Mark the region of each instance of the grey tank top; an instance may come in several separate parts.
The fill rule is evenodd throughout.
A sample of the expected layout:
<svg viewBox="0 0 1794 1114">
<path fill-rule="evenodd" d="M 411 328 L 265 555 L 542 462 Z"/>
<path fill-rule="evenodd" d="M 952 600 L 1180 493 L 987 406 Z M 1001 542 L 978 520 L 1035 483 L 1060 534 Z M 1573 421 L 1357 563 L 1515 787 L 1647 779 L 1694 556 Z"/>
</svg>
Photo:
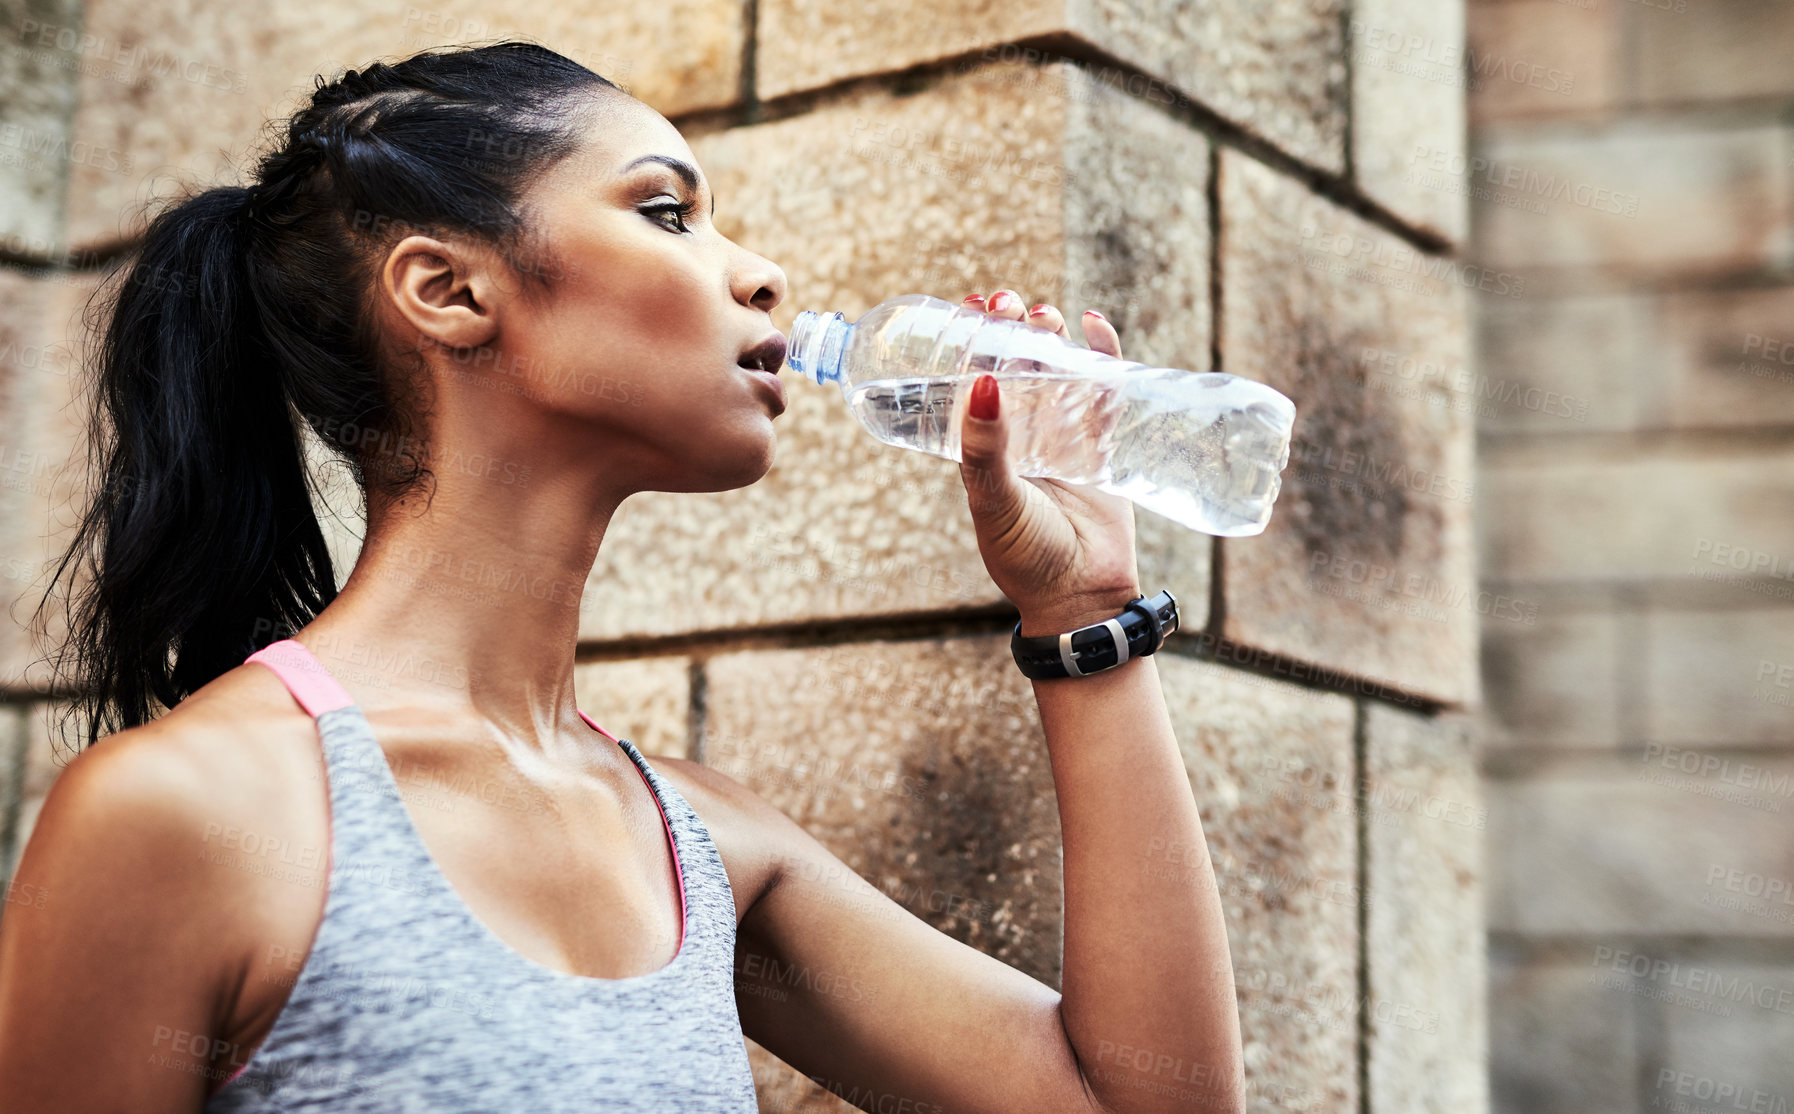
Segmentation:
<svg viewBox="0 0 1794 1114">
<path fill-rule="evenodd" d="M 695 811 L 626 738 L 614 740 L 640 772 L 661 808 L 679 874 L 684 918 L 680 944 L 670 964 L 641 976 L 607 979 L 564 974 L 527 958 L 494 935 L 456 895 L 411 822 L 390 767 L 362 712 L 302 644 L 285 639 L 249 657 L 272 667 L 317 721 L 332 811 L 325 910 L 308 954 L 255 967 L 292 988 L 267 1038 L 203 1107 L 208 1113 L 302 1111 L 365 1114 L 393 1112 L 755 1112 L 756 1096 L 734 997 L 735 907 L 722 858 Z"/>
</svg>

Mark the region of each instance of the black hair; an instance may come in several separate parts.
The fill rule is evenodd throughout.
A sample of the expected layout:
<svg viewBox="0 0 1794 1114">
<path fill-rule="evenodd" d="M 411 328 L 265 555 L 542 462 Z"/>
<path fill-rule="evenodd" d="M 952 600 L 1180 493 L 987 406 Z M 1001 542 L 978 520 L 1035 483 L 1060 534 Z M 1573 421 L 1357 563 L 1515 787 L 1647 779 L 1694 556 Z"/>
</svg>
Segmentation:
<svg viewBox="0 0 1794 1114">
<path fill-rule="evenodd" d="M 99 290 L 89 438 L 91 495 L 38 613 L 68 576 L 68 633 L 54 662 L 56 677 L 68 681 L 88 746 L 109 731 L 145 724 L 261 647 L 308 623 L 337 593 L 331 558 L 313 506 L 300 422 L 345 460 L 363 494 L 401 494 L 427 477 L 421 441 L 411 433 L 420 404 L 381 353 L 369 296 L 382 248 L 412 232 L 467 236 L 498 248 L 527 281 L 545 282 L 551 270 L 529 262 L 537 235 L 519 201 L 532 182 L 581 143 L 586 116 L 573 110 L 619 88 L 575 61 L 534 43 L 511 41 L 423 53 L 316 81 L 309 104 L 287 120 L 249 184 L 193 192 L 153 216 L 137 248 Z"/>
</svg>

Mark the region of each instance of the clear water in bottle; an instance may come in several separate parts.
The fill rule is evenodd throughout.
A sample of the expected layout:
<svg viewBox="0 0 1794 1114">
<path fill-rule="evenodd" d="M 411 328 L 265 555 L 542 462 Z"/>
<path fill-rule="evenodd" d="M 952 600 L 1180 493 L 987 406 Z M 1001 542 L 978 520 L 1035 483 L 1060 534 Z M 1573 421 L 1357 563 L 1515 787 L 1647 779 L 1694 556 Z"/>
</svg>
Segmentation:
<svg viewBox="0 0 1794 1114">
<path fill-rule="evenodd" d="M 976 376 L 988 372 L 998 379 L 1010 430 L 1009 459 L 1017 474 L 1097 486 L 1195 530 L 1222 536 L 1258 535 L 1267 524 L 1288 456 L 1295 406 L 1269 386 L 1235 376 L 1153 367 L 1100 354 L 1037 328 L 923 295 L 905 295 L 882 303 L 851 324 L 839 314 L 799 313 L 790 336 L 787 364 L 819 384 L 837 382 L 861 425 L 882 442 L 959 461 L 961 415 Z"/>
</svg>

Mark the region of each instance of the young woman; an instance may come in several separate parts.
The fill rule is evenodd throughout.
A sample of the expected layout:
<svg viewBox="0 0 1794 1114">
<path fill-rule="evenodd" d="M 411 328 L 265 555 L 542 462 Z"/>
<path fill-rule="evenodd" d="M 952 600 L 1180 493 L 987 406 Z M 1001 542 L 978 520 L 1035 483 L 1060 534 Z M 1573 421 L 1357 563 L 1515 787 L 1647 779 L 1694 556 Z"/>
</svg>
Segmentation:
<svg viewBox="0 0 1794 1114">
<path fill-rule="evenodd" d="M 772 463 L 784 344 L 768 316 L 787 291 L 781 269 L 717 232 L 707 182 L 675 127 L 586 68 L 534 44 L 506 43 L 375 65 L 320 86 L 247 188 L 211 188 L 157 215 L 110 303 L 98 373 L 98 492 L 70 554 L 72 627 L 89 744 L 55 781 L 18 869 L 0 936 L 0 1104 L 6 1111 L 752 1111 L 756 1102 L 742 1034 L 868 1111 L 1235 1110 L 1244 1087 L 1229 955 L 1216 886 L 1152 659 L 1035 684 L 1064 827 L 1063 994 L 929 927 L 864 881 L 789 819 L 732 779 L 692 762 L 644 757 L 575 708 L 573 677 L 579 593 L 617 506 L 633 492 L 723 491 L 755 483 Z M 994 390 L 981 389 L 964 429 L 963 477 L 984 563 L 1019 611 L 1023 636 L 1051 635 L 1112 617 L 1139 595 L 1131 504 L 1107 493 L 1013 476 Z M 300 421 L 346 460 L 365 493 L 368 527 L 360 557 L 340 594 L 308 495 Z M 735 971 L 772 965 L 802 973 L 775 996 L 736 992 Z M 1119 355 L 1115 332 L 1094 313 L 1083 324 L 1091 346 Z M 1021 320 L 1020 299 L 1006 290 L 973 305 Z M 1038 306 L 1026 320 L 1065 335 L 1058 311 Z"/>
</svg>

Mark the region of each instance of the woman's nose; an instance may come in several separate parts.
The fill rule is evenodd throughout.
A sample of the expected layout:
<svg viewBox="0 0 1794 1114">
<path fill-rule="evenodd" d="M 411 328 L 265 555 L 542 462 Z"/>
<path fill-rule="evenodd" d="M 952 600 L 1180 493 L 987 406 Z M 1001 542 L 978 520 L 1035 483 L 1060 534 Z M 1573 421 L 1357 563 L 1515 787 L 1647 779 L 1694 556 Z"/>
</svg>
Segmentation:
<svg viewBox="0 0 1794 1114">
<path fill-rule="evenodd" d="M 788 287 L 786 275 L 782 269 L 770 260 L 756 255 L 750 255 L 749 260 L 736 272 L 735 283 L 737 298 L 747 304 L 764 311 L 769 312 L 784 300 Z"/>
</svg>

